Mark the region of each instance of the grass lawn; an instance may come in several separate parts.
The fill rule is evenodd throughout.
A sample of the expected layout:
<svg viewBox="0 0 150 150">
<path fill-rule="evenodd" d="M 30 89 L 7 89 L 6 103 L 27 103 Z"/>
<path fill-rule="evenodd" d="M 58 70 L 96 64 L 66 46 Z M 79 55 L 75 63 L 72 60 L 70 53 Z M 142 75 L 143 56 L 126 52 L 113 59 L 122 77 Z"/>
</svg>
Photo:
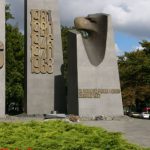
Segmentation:
<svg viewBox="0 0 150 150">
<path fill-rule="evenodd" d="M 8 148 L 8 150 L 28 150 L 29 148 L 33 150 L 144 150 L 144 148 L 131 144 L 127 143 L 122 137 L 120 133 L 107 132 L 106 130 L 99 128 L 93 127 L 89 127 L 78 124 L 72 124 L 62 121 L 46 121 L 44 122 L 40 121 L 42 122 L 38 122 L 16 123 L 0 123 L 0 150 L 3 148 Z"/>
</svg>

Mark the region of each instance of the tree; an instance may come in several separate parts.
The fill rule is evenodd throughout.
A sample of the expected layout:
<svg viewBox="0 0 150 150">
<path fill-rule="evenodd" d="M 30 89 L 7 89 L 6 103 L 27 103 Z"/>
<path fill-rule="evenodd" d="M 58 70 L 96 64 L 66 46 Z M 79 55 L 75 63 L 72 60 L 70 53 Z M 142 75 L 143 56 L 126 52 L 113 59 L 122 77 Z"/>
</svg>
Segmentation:
<svg viewBox="0 0 150 150">
<path fill-rule="evenodd" d="M 9 19 L 14 19 L 14 18 L 10 12 L 10 6 L 8 5 L 6 5 L 6 47 L 6 112 L 9 113 L 16 113 L 14 106 L 15 107 L 16 105 L 19 110 L 16 112 L 22 112 L 23 105 L 22 105 L 24 94 L 24 37 L 22 33 L 20 32 L 18 27 L 17 26 L 13 26 L 10 24 L 8 22 Z"/>
<path fill-rule="evenodd" d="M 10 5 L 6 5 L 5 8 L 5 18 L 7 22 L 9 19 L 14 19 L 13 15 L 10 13 Z"/>
<path fill-rule="evenodd" d="M 61 26 L 61 32 L 62 42 L 63 56 L 64 63 L 62 69 L 63 67 L 62 71 L 63 69 L 63 75 L 66 81 L 67 79 L 67 75 L 68 61 L 68 40 L 69 30 L 73 29 L 73 27 L 71 27 Z"/>
<path fill-rule="evenodd" d="M 149 105 L 150 97 L 150 42 L 146 41 L 139 42 L 143 48 L 143 50 L 141 50 L 137 49 L 137 50 L 132 52 L 126 53 L 122 56 L 119 57 L 119 68 L 121 84 L 123 100 L 123 103 L 125 107 L 130 107 L 134 106 L 141 105 L 141 103 L 145 105 Z"/>
</svg>

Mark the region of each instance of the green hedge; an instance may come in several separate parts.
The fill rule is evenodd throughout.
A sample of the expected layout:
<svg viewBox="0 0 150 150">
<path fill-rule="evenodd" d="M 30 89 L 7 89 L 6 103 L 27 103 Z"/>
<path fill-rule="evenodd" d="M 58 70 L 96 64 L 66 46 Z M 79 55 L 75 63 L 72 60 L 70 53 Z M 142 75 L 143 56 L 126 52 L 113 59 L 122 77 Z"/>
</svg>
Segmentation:
<svg viewBox="0 0 150 150">
<path fill-rule="evenodd" d="M 131 144 L 127 143 L 122 137 L 120 133 L 107 132 L 106 130 L 99 128 L 93 127 L 89 127 L 78 124 L 72 124 L 62 121 L 46 121 L 44 122 L 38 122 L 16 123 L 0 123 L 0 148 L 8 148 L 8 150 L 14 150 L 18 147 L 18 150 L 26 150 L 30 147 L 33 150 L 144 150 L 144 148 L 139 148 L 141 147 Z"/>
</svg>

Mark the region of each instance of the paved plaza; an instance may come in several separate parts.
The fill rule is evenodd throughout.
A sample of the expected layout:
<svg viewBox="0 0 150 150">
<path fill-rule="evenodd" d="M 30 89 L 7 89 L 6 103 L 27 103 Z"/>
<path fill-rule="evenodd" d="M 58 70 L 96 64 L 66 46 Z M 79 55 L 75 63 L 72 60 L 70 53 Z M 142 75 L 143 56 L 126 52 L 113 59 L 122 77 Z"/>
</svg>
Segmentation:
<svg viewBox="0 0 150 150">
<path fill-rule="evenodd" d="M 121 120 L 103 121 L 84 121 L 81 123 L 86 125 L 100 127 L 107 129 L 108 131 L 112 131 L 119 132 L 123 133 L 124 137 L 131 143 L 133 143 L 146 147 L 150 147 L 150 120 L 140 119 L 131 119 L 127 120 Z"/>
</svg>

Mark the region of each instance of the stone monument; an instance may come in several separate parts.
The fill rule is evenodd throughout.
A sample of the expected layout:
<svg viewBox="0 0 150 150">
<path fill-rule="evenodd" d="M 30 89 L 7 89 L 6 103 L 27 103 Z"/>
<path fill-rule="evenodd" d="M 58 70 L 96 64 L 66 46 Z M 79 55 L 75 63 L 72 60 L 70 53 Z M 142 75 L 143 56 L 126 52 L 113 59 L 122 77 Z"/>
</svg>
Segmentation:
<svg viewBox="0 0 150 150">
<path fill-rule="evenodd" d="M 77 30 L 71 31 L 69 35 L 69 55 L 68 78 L 68 113 L 73 114 L 79 115 L 83 117 L 91 117 L 100 115 L 113 116 L 111 115 L 119 116 L 123 115 L 122 97 L 121 96 L 120 83 L 118 69 L 117 60 L 114 41 L 113 37 L 113 33 L 111 20 L 111 16 L 106 14 L 92 14 L 85 17 L 79 17 L 75 19 L 75 26 Z"/>
<path fill-rule="evenodd" d="M 63 99 L 64 95 L 63 80 L 61 76 L 61 66 L 63 63 L 62 47 L 61 40 L 61 35 L 58 8 L 57 0 L 25 0 L 25 14 L 26 22 L 25 20 L 26 40 L 26 58 L 25 62 L 26 66 L 25 65 L 26 71 L 26 79 L 25 96 L 26 98 L 25 107 L 27 114 L 45 114 L 49 113 L 54 110 L 63 111 Z"/>
<path fill-rule="evenodd" d="M 4 117 L 5 113 L 5 0 L 0 0 L 0 117 Z"/>
</svg>

